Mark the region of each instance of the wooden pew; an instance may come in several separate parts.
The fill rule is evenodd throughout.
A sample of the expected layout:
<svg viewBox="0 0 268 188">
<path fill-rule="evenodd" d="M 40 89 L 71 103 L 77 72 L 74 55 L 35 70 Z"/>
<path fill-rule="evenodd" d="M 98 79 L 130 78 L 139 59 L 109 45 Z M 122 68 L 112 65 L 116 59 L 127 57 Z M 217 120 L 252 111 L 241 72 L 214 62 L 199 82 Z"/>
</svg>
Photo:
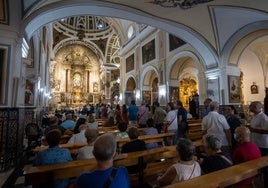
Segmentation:
<svg viewBox="0 0 268 188">
<path fill-rule="evenodd" d="M 91 158 L 93 159 L 79 160 L 62 163 L 50 165 L 31 167 L 26 168 L 24 171 L 25 181 L 25 185 L 35 185 L 53 181 L 54 180 L 70 178 L 74 178 L 78 176 L 80 174 L 84 172 L 86 172 L 94 170 L 97 168 L 97 164 L 95 158 Z M 127 157 L 127 154 L 122 154 L 118 156 L 116 156 L 114 160 L 120 160 Z"/>
<path fill-rule="evenodd" d="M 87 145 L 87 143 L 85 142 L 80 142 L 82 143 L 68 144 L 60 144 L 60 147 L 69 149 L 72 154 L 72 150 L 77 150 L 82 147 Z M 39 146 L 41 147 L 36 147 L 34 150 L 35 153 L 39 153 L 37 152 L 44 150 L 48 148 L 48 146 Z"/>
<path fill-rule="evenodd" d="M 33 185 L 40 184 L 60 179 L 72 178 L 76 177 L 83 172 L 95 170 L 97 167 L 96 159 L 92 159 L 72 161 L 64 163 L 49 165 L 33 167 L 29 167 L 25 169 L 24 173 L 25 179 L 25 185 Z M 157 153 L 161 153 L 168 152 L 172 148 L 173 151 L 176 146 L 171 146 L 167 147 L 161 147 L 149 150 L 134 152 L 126 154 L 120 154 L 115 157 L 114 162 L 114 167 L 123 166 L 139 165 L 143 163 L 143 157 L 152 155 L 153 156 L 157 155 Z M 141 175 L 137 178 L 143 178 Z"/>
<path fill-rule="evenodd" d="M 139 139 L 144 140 L 146 144 L 148 143 L 161 142 L 165 139 L 171 139 L 174 134 L 175 133 L 160 133 L 162 134 L 152 135 L 145 135 L 139 136 Z M 78 150 L 82 147 L 87 145 L 87 143 L 85 142 L 80 142 L 82 143 L 68 144 L 61 144 L 60 147 L 69 149 L 71 154 L 73 155 L 77 154 Z M 130 141 L 129 138 L 126 138 L 122 139 L 116 139 L 118 148 L 121 148 L 123 144 L 124 144 Z M 48 146 L 39 146 L 41 147 L 36 147 L 34 150 L 35 153 L 39 153 L 38 152 L 48 148 Z"/>
<path fill-rule="evenodd" d="M 201 122 L 199 123 L 188 123 L 188 138 L 192 140 L 194 140 L 201 139 L 203 135 L 202 132 L 201 128 L 202 126 Z"/>
<path fill-rule="evenodd" d="M 257 175 L 262 168 L 267 167 L 268 167 L 268 156 L 266 156 L 261 158 L 249 161 L 239 164 L 235 165 L 231 167 L 227 168 L 197 177 L 190 180 L 185 181 L 171 185 L 165 187 L 167 188 L 183 188 L 188 187 L 209 188 L 221 188 L 235 184 L 250 177 Z"/>
<path fill-rule="evenodd" d="M 174 133 L 159 133 L 161 134 L 149 135 L 142 135 L 138 137 L 139 139 L 143 140 L 146 144 L 151 143 L 153 143 L 157 142 L 155 143 L 161 142 L 166 140 L 164 139 L 172 139 L 172 138 L 174 135 Z M 116 139 L 118 148 L 120 148 L 126 143 L 130 141 L 130 139 L 128 138 L 118 138 Z"/>
</svg>

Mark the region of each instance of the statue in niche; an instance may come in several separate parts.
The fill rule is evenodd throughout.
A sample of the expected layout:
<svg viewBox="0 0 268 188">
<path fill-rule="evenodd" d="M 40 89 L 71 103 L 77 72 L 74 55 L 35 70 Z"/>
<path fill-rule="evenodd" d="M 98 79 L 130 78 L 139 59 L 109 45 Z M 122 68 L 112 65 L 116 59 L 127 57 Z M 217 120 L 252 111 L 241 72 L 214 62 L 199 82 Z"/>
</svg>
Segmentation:
<svg viewBox="0 0 268 188">
<path fill-rule="evenodd" d="M 28 80 L 26 80 L 25 89 L 25 104 L 28 105 L 33 105 L 33 101 L 34 97 L 33 94 L 34 88 L 34 84 L 32 83 Z"/>
<path fill-rule="evenodd" d="M 93 92 L 98 92 L 98 83 L 94 82 L 93 85 Z"/>
</svg>

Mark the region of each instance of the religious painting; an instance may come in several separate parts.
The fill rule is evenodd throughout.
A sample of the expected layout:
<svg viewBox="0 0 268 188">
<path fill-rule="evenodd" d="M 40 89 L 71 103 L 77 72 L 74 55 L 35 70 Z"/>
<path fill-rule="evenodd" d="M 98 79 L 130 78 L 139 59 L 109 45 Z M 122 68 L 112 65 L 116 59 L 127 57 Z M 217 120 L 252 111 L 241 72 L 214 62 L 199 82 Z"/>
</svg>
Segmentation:
<svg viewBox="0 0 268 188">
<path fill-rule="evenodd" d="M 32 106 L 34 105 L 34 89 L 35 83 L 34 83 L 27 79 L 25 85 L 25 105 Z"/>
<path fill-rule="evenodd" d="M 93 90 L 94 94 L 96 92 L 98 92 L 98 84 L 99 83 L 95 82 L 93 84 Z"/>
<path fill-rule="evenodd" d="M 88 102 L 93 103 L 93 95 L 91 93 L 88 97 Z"/>
<path fill-rule="evenodd" d="M 130 56 L 126 58 L 126 72 L 128 72 L 134 70 L 134 54 L 130 55 Z"/>
<path fill-rule="evenodd" d="M 220 100 L 220 95 L 219 82 L 219 78 L 214 78 L 216 79 L 208 79 L 207 82 L 207 98 L 213 99 L 211 100 L 213 101 L 217 101 L 218 103 L 222 102 Z"/>
<path fill-rule="evenodd" d="M 9 18 L 8 5 L 8 0 L 0 0 L 0 24 L 7 24 L 8 26 L 9 22 Z"/>
<path fill-rule="evenodd" d="M 155 41 L 153 38 L 153 40 L 146 44 L 142 47 L 142 63 L 144 64 L 151 61 L 151 60 L 155 59 Z"/>
<path fill-rule="evenodd" d="M 169 87 L 169 101 L 171 102 L 175 102 L 179 100 L 179 88 L 177 87 Z"/>
<path fill-rule="evenodd" d="M 250 88 L 251 90 L 251 94 L 258 94 L 259 92 L 258 91 L 258 87 L 254 81 Z"/>
<path fill-rule="evenodd" d="M 177 37 L 171 34 L 169 34 L 169 51 L 173 51 L 174 49 L 178 48 L 183 45 L 186 44 L 184 41 Z"/>
<path fill-rule="evenodd" d="M 143 101 L 147 104 L 151 104 L 151 91 L 142 91 L 142 97 Z"/>
<path fill-rule="evenodd" d="M 240 77 L 238 76 L 233 76 L 229 75 L 228 78 L 228 88 L 229 92 L 228 90 L 229 98 L 229 103 L 240 103 L 241 101 L 241 96 L 240 81 Z"/>
<path fill-rule="evenodd" d="M 10 55 L 10 46 L 4 45 L 0 45 L 0 104 L 6 104 L 7 102 L 7 97 L 8 99 L 7 93 L 8 91 L 7 86 L 8 88 L 8 83 L 9 79 L 7 79 L 8 77 L 9 67 L 9 63 L 8 63 Z"/>
</svg>

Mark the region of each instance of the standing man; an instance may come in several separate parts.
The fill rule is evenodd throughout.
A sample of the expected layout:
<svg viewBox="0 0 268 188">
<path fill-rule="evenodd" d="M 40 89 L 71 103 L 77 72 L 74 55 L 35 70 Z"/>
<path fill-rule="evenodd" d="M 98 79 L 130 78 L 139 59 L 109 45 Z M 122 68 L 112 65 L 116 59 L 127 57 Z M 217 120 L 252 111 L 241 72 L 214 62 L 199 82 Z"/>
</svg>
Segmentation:
<svg viewBox="0 0 268 188">
<path fill-rule="evenodd" d="M 255 101 L 250 104 L 249 109 L 254 115 L 250 123 L 250 131 L 252 132 L 251 137 L 252 142 L 256 144 L 259 148 L 261 152 L 262 156 L 264 156 L 268 155 L 268 119 L 267 115 L 262 112 L 262 106 L 260 102 L 256 101 Z M 268 185 L 268 170 L 266 167 L 263 172 L 264 172 L 264 184 L 266 188 Z"/>
<path fill-rule="evenodd" d="M 230 128 L 225 117 L 222 115 L 218 113 L 219 109 L 219 105 L 216 101 L 212 101 L 209 105 L 210 109 L 210 112 L 203 118 L 202 123 L 202 127 L 203 135 L 214 135 L 218 137 L 221 141 L 222 145 L 222 151 L 229 152 L 230 154 L 230 150 L 232 146 L 231 137 Z"/>
<path fill-rule="evenodd" d="M 144 128 L 146 127 L 146 123 L 148 119 L 148 117 L 149 109 L 146 107 L 145 102 L 142 102 L 140 107 L 139 108 L 138 113 L 139 121 L 138 119 L 139 128 Z"/>
<path fill-rule="evenodd" d="M 212 101 L 212 99 L 208 98 L 207 97 L 204 101 L 204 103 L 205 111 L 204 116 L 208 115 L 209 111 L 210 113 L 210 109 L 209 105 Z"/>
<path fill-rule="evenodd" d="M 159 102 L 156 102 L 154 103 L 155 109 L 153 117 L 155 124 L 155 128 L 157 129 L 158 133 L 162 133 L 161 132 L 163 125 L 164 120 L 166 115 L 165 111 L 161 108 L 160 107 Z"/>
<path fill-rule="evenodd" d="M 135 101 L 133 100 L 132 99 L 131 104 L 128 108 L 128 116 L 129 124 L 131 125 L 133 125 L 137 126 L 138 114 L 138 107 L 136 105 Z"/>
</svg>

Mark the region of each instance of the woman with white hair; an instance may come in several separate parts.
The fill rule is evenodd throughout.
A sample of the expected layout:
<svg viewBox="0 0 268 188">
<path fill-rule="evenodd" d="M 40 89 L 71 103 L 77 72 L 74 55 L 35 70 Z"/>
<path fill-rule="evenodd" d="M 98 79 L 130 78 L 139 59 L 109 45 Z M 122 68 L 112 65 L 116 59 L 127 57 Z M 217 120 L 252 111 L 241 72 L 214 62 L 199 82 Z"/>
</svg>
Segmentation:
<svg viewBox="0 0 268 188">
<path fill-rule="evenodd" d="M 204 137 L 204 142 L 205 150 L 207 154 L 207 157 L 204 158 L 202 163 L 201 164 L 201 168 L 203 172 L 204 173 L 208 173 L 219 170 L 225 168 L 229 167 L 234 164 L 233 163 L 230 155 L 229 154 L 229 153 L 222 152 L 221 147 L 222 147 L 222 143 L 219 137 L 218 137 L 214 135 L 208 135 Z"/>
</svg>

